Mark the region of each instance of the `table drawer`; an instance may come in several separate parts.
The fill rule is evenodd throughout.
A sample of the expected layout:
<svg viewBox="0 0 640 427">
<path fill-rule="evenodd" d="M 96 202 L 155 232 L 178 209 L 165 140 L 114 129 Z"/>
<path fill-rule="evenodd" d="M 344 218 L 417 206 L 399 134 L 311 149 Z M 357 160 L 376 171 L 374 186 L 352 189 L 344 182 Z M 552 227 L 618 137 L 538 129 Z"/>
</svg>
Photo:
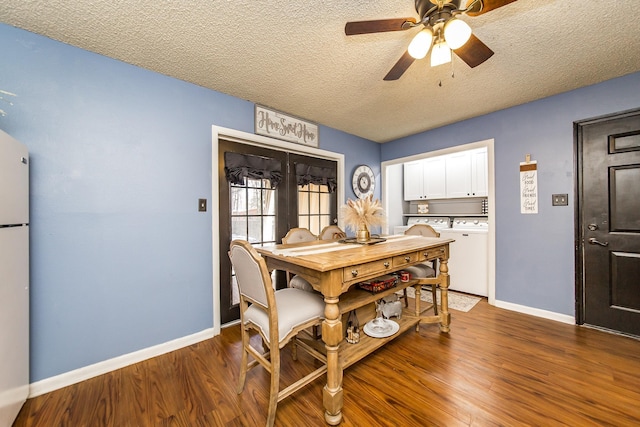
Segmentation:
<svg viewBox="0 0 640 427">
<path fill-rule="evenodd" d="M 437 247 L 439 248 L 434 248 L 421 251 L 418 252 L 418 259 L 419 261 L 430 260 L 443 257 L 447 251 L 444 247 Z"/>
<path fill-rule="evenodd" d="M 343 281 L 346 282 L 361 278 L 366 278 L 374 276 L 386 274 L 391 270 L 392 264 L 391 259 L 384 259 L 380 260 L 348 267 L 343 268 Z"/>
<path fill-rule="evenodd" d="M 393 257 L 393 267 L 402 267 L 406 265 L 410 265 L 417 262 L 422 258 L 418 258 L 423 254 L 420 252 L 412 252 L 409 253 Z"/>
</svg>

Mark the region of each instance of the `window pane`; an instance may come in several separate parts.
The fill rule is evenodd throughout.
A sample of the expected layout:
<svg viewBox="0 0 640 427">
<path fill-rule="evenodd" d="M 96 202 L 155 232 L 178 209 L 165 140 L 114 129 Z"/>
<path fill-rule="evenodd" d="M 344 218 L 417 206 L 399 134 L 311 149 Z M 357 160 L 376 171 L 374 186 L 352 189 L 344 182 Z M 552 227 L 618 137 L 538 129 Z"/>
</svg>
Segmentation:
<svg viewBox="0 0 640 427">
<path fill-rule="evenodd" d="M 230 193 L 231 200 L 230 207 L 231 205 L 231 215 L 242 215 L 246 214 L 246 208 L 247 204 L 246 199 L 246 192 L 244 188 L 240 187 L 235 187 L 231 186 L 231 195 Z"/>
<path fill-rule="evenodd" d="M 259 188 L 263 186 L 262 184 L 262 180 L 261 179 L 257 179 L 247 178 L 246 177 L 247 187 L 250 187 Z"/>
<path fill-rule="evenodd" d="M 310 199 L 310 203 L 309 207 L 310 213 L 314 213 L 316 214 L 320 213 L 320 197 L 319 193 L 310 193 L 309 195 Z"/>
<path fill-rule="evenodd" d="M 275 216 L 264 216 L 263 219 L 263 233 L 262 242 L 275 242 L 276 238 L 276 225 Z"/>
<path fill-rule="evenodd" d="M 232 240 L 238 239 L 247 240 L 247 224 L 246 217 L 231 217 L 232 235 Z"/>
<path fill-rule="evenodd" d="M 320 196 L 320 202 L 319 213 L 322 214 L 330 214 L 330 194 L 326 193 L 321 193 Z"/>
<path fill-rule="evenodd" d="M 260 216 L 252 216 L 248 218 L 248 241 L 252 243 L 257 243 L 261 242 L 262 234 L 262 221 Z"/>
<path fill-rule="evenodd" d="M 255 215 L 261 213 L 261 202 L 262 204 L 261 189 L 248 188 L 248 203 L 247 210 L 248 208 L 247 215 Z"/>
<path fill-rule="evenodd" d="M 263 192 L 263 215 L 275 215 L 275 190 L 271 190 L 265 189 Z"/>
<path fill-rule="evenodd" d="M 301 214 L 308 214 L 309 212 L 309 193 L 300 191 L 298 193 L 298 213 Z"/>
<path fill-rule="evenodd" d="M 324 193 L 328 193 L 329 191 L 328 186 L 326 185 L 320 185 L 319 190 L 320 188 L 320 192 Z"/>
<path fill-rule="evenodd" d="M 302 215 L 298 217 L 298 226 L 302 228 L 309 228 L 309 220 L 308 216 L 304 215 Z"/>
<path fill-rule="evenodd" d="M 316 235 L 320 234 L 321 229 L 320 226 L 319 216 L 314 215 L 309 218 L 310 223 L 308 228 Z"/>
<path fill-rule="evenodd" d="M 315 184 L 309 184 L 309 191 L 314 192 L 318 192 L 319 190 L 319 186 Z"/>
</svg>

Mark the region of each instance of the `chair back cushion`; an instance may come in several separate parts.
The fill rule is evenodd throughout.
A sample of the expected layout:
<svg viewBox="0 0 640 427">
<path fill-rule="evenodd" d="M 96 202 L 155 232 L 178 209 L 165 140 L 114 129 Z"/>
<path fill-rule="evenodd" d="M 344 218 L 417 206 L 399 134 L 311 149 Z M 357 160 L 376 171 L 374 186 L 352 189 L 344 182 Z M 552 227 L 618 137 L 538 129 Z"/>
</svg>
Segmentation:
<svg viewBox="0 0 640 427">
<path fill-rule="evenodd" d="M 267 270 L 266 265 L 260 255 L 252 248 L 248 242 L 238 241 L 232 241 L 229 254 L 235 273 L 239 291 L 243 295 L 267 308 L 267 296 L 268 288 L 273 292 L 272 288 L 265 283 L 263 272 Z"/>
<path fill-rule="evenodd" d="M 309 230 L 305 228 L 291 228 L 287 233 L 282 239 L 282 244 L 290 244 L 308 242 L 317 240 L 317 236 Z"/>
<path fill-rule="evenodd" d="M 418 235 L 426 237 L 440 237 L 440 233 L 436 232 L 431 226 L 424 224 L 415 224 L 403 232 L 406 235 Z"/>
<path fill-rule="evenodd" d="M 335 225 L 330 225 L 325 227 L 324 227 L 320 234 L 318 238 L 321 240 L 336 240 L 341 239 L 346 237 L 346 233 L 339 227 Z"/>
</svg>

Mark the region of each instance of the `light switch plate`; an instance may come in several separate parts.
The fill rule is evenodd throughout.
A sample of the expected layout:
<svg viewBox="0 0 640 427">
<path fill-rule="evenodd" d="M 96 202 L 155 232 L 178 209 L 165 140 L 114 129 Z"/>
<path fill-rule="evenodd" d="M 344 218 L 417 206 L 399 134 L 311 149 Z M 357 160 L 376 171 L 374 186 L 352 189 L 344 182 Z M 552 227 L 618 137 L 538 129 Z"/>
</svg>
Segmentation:
<svg viewBox="0 0 640 427">
<path fill-rule="evenodd" d="M 199 199 L 198 204 L 198 211 L 201 212 L 206 212 L 207 210 L 207 199 Z"/>
<path fill-rule="evenodd" d="M 568 194 L 553 194 L 552 197 L 552 206 L 568 206 Z"/>
</svg>

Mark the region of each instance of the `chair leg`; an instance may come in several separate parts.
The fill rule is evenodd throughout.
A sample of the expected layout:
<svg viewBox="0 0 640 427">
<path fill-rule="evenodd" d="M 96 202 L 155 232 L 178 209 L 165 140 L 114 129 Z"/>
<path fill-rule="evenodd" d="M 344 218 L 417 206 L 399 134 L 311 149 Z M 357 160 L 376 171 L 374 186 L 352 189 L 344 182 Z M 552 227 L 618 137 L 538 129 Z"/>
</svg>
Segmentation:
<svg viewBox="0 0 640 427">
<path fill-rule="evenodd" d="M 248 367 L 248 352 L 246 346 L 250 345 L 249 344 L 249 335 L 247 331 L 241 325 L 242 331 L 241 329 L 242 351 L 239 379 L 237 391 L 238 394 L 242 393 L 245 384 Z"/>
<path fill-rule="evenodd" d="M 280 362 L 280 351 L 276 342 L 271 350 L 271 375 L 270 394 L 268 410 L 267 423 L 266 422 L 267 427 L 272 427 L 274 424 L 278 400 L 279 388 Z"/>
</svg>

